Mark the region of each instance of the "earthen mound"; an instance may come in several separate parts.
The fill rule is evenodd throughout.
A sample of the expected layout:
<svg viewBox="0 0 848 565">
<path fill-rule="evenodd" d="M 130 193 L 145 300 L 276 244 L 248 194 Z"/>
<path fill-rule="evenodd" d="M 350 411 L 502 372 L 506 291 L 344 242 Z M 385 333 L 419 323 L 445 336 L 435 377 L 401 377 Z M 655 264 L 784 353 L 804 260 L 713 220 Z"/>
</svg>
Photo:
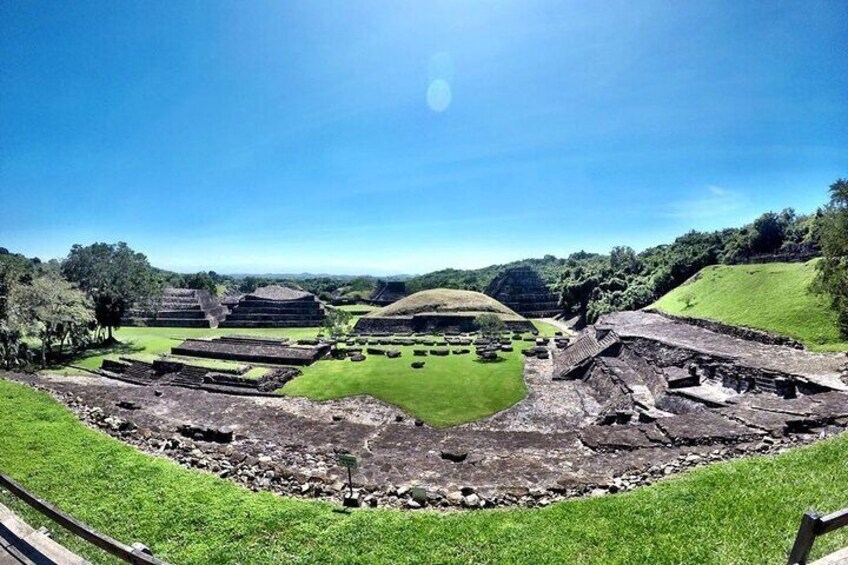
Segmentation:
<svg viewBox="0 0 848 565">
<path fill-rule="evenodd" d="M 449 289 L 433 289 L 416 293 L 361 318 L 356 325 L 356 330 L 360 332 L 393 331 L 410 331 L 414 332 L 447 330 L 472 331 L 476 329 L 475 318 L 482 314 L 495 314 L 505 323 L 508 329 L 518 331 L 530 331 L 534 329 L 531 323 L 523 317 L 496 300 L 479 292 Z"/>
</svg>

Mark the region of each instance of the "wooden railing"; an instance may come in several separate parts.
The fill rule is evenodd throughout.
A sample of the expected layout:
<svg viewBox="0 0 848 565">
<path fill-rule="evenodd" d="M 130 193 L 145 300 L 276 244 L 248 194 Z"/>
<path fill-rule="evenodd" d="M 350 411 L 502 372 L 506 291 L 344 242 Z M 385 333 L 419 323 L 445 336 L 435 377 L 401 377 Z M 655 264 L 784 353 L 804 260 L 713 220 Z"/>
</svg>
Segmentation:
<svg viewBox="0 0 848 565">
<path fill-rule="evenodd" d="M 788 565 L 806 565 L 813 545 L 817 537 L 848 525 L 848 508 L 822 516 L 811 510 L 804 514 L 792 549 L 789 556 Z"/>
<path fill-rule="evenodd" d="M 0 485 L 27 504 L 67 530 L 72 533 L 116 557 L 128 563 L 142 565 L 168 565 L 163 561 L 158 559 L 140 549 L 126 545 L 94 530 L 32 494 L 6 475 L 0 473 Z"/>
</svg>

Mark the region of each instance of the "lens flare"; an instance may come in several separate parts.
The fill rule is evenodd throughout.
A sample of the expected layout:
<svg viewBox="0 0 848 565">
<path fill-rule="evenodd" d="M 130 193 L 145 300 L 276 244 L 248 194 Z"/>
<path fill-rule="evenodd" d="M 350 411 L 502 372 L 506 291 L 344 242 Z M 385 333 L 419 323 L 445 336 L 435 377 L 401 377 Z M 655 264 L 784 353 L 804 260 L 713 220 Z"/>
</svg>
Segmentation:
<svg viewBox="0 0 848 565">
<path fill-rule="evenodd" d="M 431 110 L 435 112 L 443 112 L 450 106 L 452 95 L 450 86 L 446 80 L 438 79 L 431 82 L 427 91 L 427 103 Z"/>
</svg>

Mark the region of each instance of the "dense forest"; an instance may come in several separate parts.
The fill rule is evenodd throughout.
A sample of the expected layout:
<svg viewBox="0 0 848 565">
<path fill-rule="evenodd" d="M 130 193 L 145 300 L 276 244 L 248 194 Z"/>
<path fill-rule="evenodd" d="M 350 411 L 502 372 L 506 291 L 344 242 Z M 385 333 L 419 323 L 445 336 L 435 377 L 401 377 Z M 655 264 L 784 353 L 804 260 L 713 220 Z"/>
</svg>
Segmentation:
<svg viewBox="0 0 848 565">
<path fill-rule="evenodd" d="M 553 291 L 561 294 L 563 309 L 567 314 L 580 316 L 584 322 L 592 323 L 601 313 L 643 307 L 686 280 L 707 265 L 722 263 L 731 264 L 769 260 L 798 260 L 811 258 L 819 254 L 821 249 L 819 234 L 823 210 L 810 215 L 797 215 L 791 208 L 778 213 L 765 213 L 747 226 L 711 232 L 690 231 L 670 244 L 648 248 L 638 253 L 628 246 L 616 246 L 607 255 L 580 251 L 561 259 L 550 255 L 538 259 L 529 259 L 472 270 L 447 269 L 412 278 L 407 283 L 411 291 L 442 287 L 482 291 L 495 276 L 509 268 L 521 265 L 532 266 Z"/>
</svg>

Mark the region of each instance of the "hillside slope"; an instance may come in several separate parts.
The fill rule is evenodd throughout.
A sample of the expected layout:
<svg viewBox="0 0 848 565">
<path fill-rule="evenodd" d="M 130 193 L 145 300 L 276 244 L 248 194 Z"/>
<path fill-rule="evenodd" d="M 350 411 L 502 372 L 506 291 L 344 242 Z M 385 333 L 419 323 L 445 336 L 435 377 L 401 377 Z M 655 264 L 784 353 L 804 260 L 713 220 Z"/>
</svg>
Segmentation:
<svg viewBox="0 0 848 565">
<path fill-rule="evenodd" d="M 810 349 L 835 351 L 848 349 L 848 343 L 839 337 L 836 314 L 829 308 L 826 298 L 812 294 L 807 290 L 815 274 L 815 260 L 804 263 L 773 263 L 729 266 L 719 265 L 705 268 L 685 283 L 662 297 L 652 307 L 671 314 L 703 318 L 775 332 L 800 340 Z"/>
</svg>

